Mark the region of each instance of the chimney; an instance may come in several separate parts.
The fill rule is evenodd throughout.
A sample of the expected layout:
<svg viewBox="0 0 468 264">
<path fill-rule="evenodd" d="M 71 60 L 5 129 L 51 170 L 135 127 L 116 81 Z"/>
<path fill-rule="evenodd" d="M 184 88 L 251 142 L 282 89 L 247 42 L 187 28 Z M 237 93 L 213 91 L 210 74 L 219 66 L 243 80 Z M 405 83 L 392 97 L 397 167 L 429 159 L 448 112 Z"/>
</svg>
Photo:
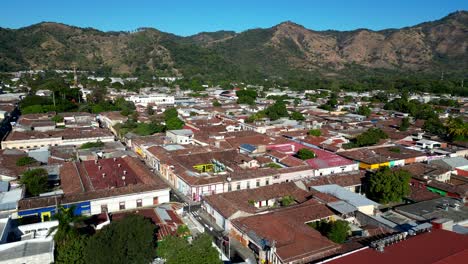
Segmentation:
<svg viewBox="0 0 468 264">
<path fill-rule="evenodd" d="M 105 178 L 106 174 L 107 173 L 102 173 L 102 178 Z"/>
<path fill-rule="evenodd" d="M 98 168 L 98 170 L 101 170 L 102 166 L 99 165 Z"/>
<path fill-rule="evenodd" d="M 118 159 L 114 157 L 113 160 L 114 162 Z"/>
<path fill-rule="evenodd" d="M 96 158 L 95 160 L 95 164 L 98 164 L 98 160 Z"/>
<path fill-rule="evenodd" d="M 121 167 L 121 164 L 119 162 L 118 167 Z"/>
<path fill-rule="evenodd" d="M 125 171 L 124 169 L 123 174 L 126 175 L 127 173 L 126 169 Z"/>
</svg>

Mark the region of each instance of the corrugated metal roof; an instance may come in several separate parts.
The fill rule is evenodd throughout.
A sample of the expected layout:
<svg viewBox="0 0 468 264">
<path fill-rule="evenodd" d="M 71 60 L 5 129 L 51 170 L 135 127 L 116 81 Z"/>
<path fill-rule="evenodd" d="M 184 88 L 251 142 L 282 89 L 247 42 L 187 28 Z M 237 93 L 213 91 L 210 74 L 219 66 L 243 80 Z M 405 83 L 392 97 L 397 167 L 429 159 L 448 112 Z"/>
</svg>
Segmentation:
<svg viewBox="0 0 468 264">
<path fill-rule="evenodd" d="M 334 196 L 352 205 L 357 207 L 373 205 L 374 206 L 378 206 L 379 204 L 371 200 L 366 198 L 363 196 L 350 191 L 338 185 L 334 184 L 329 184 L 331 185 L 313 186 L 312 187 L 312 188 L 320 192 L 326 193 Z"/>
</svg>

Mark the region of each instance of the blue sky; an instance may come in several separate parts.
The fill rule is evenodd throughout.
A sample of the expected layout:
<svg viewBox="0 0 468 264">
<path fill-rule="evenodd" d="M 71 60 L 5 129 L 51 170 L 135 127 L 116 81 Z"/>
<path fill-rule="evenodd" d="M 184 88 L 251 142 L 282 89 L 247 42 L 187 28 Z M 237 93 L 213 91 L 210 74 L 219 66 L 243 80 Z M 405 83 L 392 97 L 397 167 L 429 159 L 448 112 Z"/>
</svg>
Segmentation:
<svg viewBox="0 0 468 264">
<path fill-rule="evenodd" d="M 17 28 L 44 21 L 58 22 L 83 27 L 92 27 L 106 31 L 131 30 L 141 27 L 152 27 L 168 32 L 184 36 L 194 34 L 202 31 L 233 30 L 237 32 L 256 27 L 270 27 L 283 21 L 290 20 L 314 30 L 334 29 L 339 30 L 350 30 L 358 28 L 368 28 L 376 30 L 387 28 L 399 28 L 437 19 L 457 10 L 468 10 L 468 0 L 348 0 L 327 0 L 323 1 L 313 0 L 249 0 L 177 0 L 136 0 L 130 1 L 116 0 L 112 1 L 102 0 L 41 0 L 16 0 L 14 1 L 2 1 L 0 8 L 0 27 Z"/>
</svg>

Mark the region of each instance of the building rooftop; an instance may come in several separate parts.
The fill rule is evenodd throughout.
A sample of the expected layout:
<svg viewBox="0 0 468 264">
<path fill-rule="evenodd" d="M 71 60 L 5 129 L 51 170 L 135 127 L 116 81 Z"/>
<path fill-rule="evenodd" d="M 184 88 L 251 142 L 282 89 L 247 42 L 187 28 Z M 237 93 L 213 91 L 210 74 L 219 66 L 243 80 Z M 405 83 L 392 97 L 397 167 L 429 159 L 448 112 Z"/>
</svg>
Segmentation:
<svg viewBox="0 0 468 264">
<path fill-rule="evenodd" d="M 432 220 L 438 218 L 445 218 L 453 220 L 456 223 L 463 221 L 468 220 L 468 207 L 464 206 L 464 204 L 457 199 L 452 198 L 448 197 L 442 197 L 436 199 L 424 201 L 412 204 L 402 206 L 395 208 L 396 211 L 404 215 L 417 220 Z"/>
<path fill-rule="evenodd" d="M 8 261 L 15 262 L 15 259 L 21 259 L 26 257 L 48 253 L 53 255 L 54 247 L 54 241 L 52 236 L 45 239 L 37 239 L 8 243 L 12 245 L 8 247 L 0 249 L 0 255 L 2 256 L 1 261 Z"/>
<path fill-rule="evenodd" d="M 300 260 L 307 262 L 323 258 L 333 254 L 341 247 L 323 236 L 317 231 L 305 223 L 332 216 L 333 212 L 329 210 L 326 206 L 313 200 L 311 200 L 306 203 L 281 209 L 274 212 L 241 218 L 236 219 L 232 221 L 233 226 L 245 233 L 259 245 L 272 246 L 274 240 L 276 248 L 276 252 L 280 259 L 285 263 Z"/>
<path fill-rule="evenodd" d="M 364 249 L 333 260 L 326 262 L 330 264 L 369 263 L 389 264 L 400 263 L 423 264 L 434 264 L 465 263 L 468 258 L 468 236 L 444 230 L 434 230 L 431 232 L 427 232 L 396 243 L 385 247 L 383 253 L 370 248 Z"/>
<path fill-rule="evenodd" d="M 126 156 L 122 158 L 114 158 L 65 163 L 60 169 L 61 183 L 62 188 L 66 194 L 95 191 L 103 189 L 119 188 L 132 185 L 153 184 L 160 185 L 164 185 L 161 180 L 150 172 L 141 162 L 134 158 Z"/>
<path fill-rule="evenodd" d="M 391 146 L 393 147 L 370 148 L 364 148 L 356 150 L 338 152 L 338 154 L 349 159 L 361 162 L 368 164 L 375 164 L 398 160 L 420 157 L 426 155 L 423 152 L 410 149 L 399 146 Z"/>
<path fill-rule="evenodd" d="M 338 185 L 334 184 L 329 184 L 331 185 L 313 186 L 311 187 L 319 192 L 323 192 L 334 196 L 341 200 L 345 201 L 350 204 L 356 207 L 373 205 L 371 206 L 378 206 L 379 204 L 373 201 L 366 198 L 365 196 L 357 194 L 346 189 Z"/>
<path fill-rule="evenodd" d="M 267 208 L 258 208 L 251 204 L 250 201 L 259 202 L 282 197 L 290 194 L 296 201 L 301 202 L 305 201 L 309 193 L 301 189 L 293 182 L 286 183 L 274 184 L 253 189 L 249 189 L 211 195 L 202 197 L 203 199 L 219 212 L 224 218 L 229 218 L 234 214 L 239 211 L 253 214 L 266 209 Z M 273 207 L 273 204 L 268 205 Z"/>
</svg>

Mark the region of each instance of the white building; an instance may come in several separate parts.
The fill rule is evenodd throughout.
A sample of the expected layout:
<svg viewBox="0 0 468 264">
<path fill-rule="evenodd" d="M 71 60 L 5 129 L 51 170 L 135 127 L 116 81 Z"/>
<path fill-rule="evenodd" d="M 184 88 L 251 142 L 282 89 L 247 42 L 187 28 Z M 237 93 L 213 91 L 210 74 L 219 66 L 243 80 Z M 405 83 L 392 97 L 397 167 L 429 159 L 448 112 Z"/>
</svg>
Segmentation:
<svg viewBox="0 0 468 264">
<path fill-rule="evenodd" d="M 166 136 L 174 143 L 183 145 L 192 144 L 193 140 L 193 131 L 189 129 L 182 129 L 178 130 L 169 130 L 166 132 Z"/>
<path fill-rule="evenodd" d="M 125 100 L 133 102 L 136 105 L 142 105 L 146 107 L 147 107 L 148 104 L 161 105 L 173 105 L 175 102 L 175 97 L 170 95 L 162 94 L 158 94 L 154 93 L 156 94 L 150 94 L 146 95 L 144 94 L 136 95 L 132 95 L 125 98 Z"/>
</svg>

